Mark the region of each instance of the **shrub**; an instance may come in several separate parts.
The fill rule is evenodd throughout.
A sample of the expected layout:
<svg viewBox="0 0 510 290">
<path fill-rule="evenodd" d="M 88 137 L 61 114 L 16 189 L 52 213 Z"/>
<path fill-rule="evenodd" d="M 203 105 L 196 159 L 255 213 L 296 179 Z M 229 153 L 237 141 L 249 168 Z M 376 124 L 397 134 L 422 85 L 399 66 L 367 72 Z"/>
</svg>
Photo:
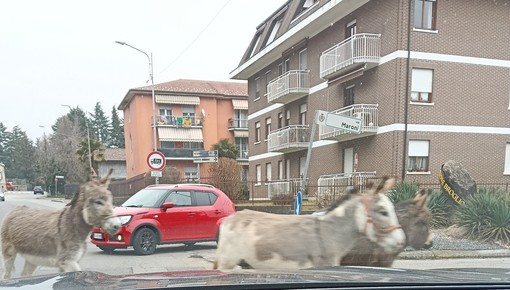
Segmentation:
<svg viewBox="0 0 510 290">
<path fill-rule="evenodd" d="M 414 198 L 416 193 L 419 189 L 419 183 L 415 182 L 410 182 L 404 181 L 402 182 L 397 184 L 393 190 L 389 192 L 388 193 L 387 195 L 394 204 L 396 204 L 396 203 Z"/>
<path fill-rule="evenodd" d="M 510 242 L 510 193 L 501 190 L 496 188 L 480 188 L 478 193 L 468 198 L 463 206 L 459 207 L 455 215 L 455 223 L 465 229 L 468 237 L 485 241 L 501 241 L 506 243 Z"/>
<path fill-rule="evenodd" d="M 452 211 L 454 207 L 449 201 L 450 197 L 441 191 L 433 191 L 428 198 L 427 205 L 431 212 L 432 216 L 431 226 L 435 228 L 439 228 L 446 227 L 450 226 L 452 224 L 451 215 Z"/>
</svg>

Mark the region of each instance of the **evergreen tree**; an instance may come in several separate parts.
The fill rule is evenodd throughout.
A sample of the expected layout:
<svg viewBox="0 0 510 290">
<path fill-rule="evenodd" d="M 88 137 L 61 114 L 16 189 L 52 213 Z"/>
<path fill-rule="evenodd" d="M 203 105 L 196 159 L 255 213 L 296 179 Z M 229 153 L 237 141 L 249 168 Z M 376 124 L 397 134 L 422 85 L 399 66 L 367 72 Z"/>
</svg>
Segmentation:
<svg viewBox="0 0 510 290">
<path fill-rule="evenodd" d="M 224 157 L 232 159 L 236 159 L 239 153 L 239 149 L 237 145 L 235 144 L 230 143 L 228 139 L 221 139 L 217 144 L 213 144 L 212 149 L 213 150 L 218 150 L 218 157 Z"/>
<path fill-rule="evenodd" d="M 8 159 L 7 149 L 9 137 L 9 131 L 8 133 L 7 128 L 4 124 L 0 122 L 0 163 L 2 163 L 7 166 L 9 160 Z"/>
<path fill-rule="evenodd" d="M 8 150 L 7 150 L 9 162 L 8 163 L 8 168 L 6 165 L 6 176 L 9 178 L 15 178 L 26 179 L 30 181 L 34 180 L 35 176 L 35 171 L 32 165 L 33 161 L 35 158 L 35 150 L 31 140 L 27 136 L 26 132 L 22 131 L 18 126 L 15 126 L 10 134 L 10 138 L 8 141 Z"/>
<path fill-rule="evenodd" d="M 94 109 L 94 114 L 92 114 L 92 118 L 91 122 L 92 126 L 90 128 L 99 141 L 103 144 L 108 145 L 110 138 L 110 134 L 109 121 L 99 102 L 97 102 Z"/>
<path fill-rule="evenodd" d="M 110 137 L 110 143 L 109 145 L 114 147 L 121 148 L 125 148 L 124 131 L 123 122 L 121 118 L 119 116 L 115 107 L 113 105 L 111 118 Z"/>
</svg>

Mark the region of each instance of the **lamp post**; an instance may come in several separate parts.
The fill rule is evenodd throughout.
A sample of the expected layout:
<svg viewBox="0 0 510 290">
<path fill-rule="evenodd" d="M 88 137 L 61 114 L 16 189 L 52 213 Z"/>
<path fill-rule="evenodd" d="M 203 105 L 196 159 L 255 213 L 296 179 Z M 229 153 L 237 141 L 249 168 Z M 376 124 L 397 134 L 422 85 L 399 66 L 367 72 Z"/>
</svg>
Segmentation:
<svg viewBox="0 0 510 290">
<path fill-rule="evenodd" d="M 93 170 L 91 158 L 91 150 L 90 137 L 90 133 L 88 121 L 86 117 L 85 116 L 85 121 L 87 133 L 88 151 L 89 170 L 89 174 L 91 175 L 93 174 Z M 71 111 L 72 109 L 72 107 L 64 104 L 60 106 L 63 106 L 68 107 Z"/>
<path fill-rule="evenodd" d="M 119 41 L 114 41 L 118 44 L 127 46 L 133 49 L 142 53 L 148 58 L 149 62 L 149 74 L 151 82 L 152 94 L 152 116 L 153 138 L 153 151 L 157 151 L 156 130 L 156 122 L 155 101 L 154 79 L 153 76 L 153 62 L 152 51 L 150 55 L 150 56 L 145 52 L 125 42 Z M 157 176 L 155 179 L 155 183 L 157 184 L 159 183 L 159 179 Z"/>
</svg>

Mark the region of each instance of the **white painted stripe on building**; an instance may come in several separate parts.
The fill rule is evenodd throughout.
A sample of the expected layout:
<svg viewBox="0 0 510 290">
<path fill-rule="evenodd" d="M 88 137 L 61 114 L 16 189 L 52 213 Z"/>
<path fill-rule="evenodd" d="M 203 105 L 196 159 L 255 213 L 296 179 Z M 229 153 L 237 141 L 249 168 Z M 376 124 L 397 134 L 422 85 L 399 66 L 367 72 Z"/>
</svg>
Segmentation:
<svg viewBox="0 0 510 290">
<path fill-rule="evenodd" d="M 267 107 L 263 108 L 263 109 L 251 114 L 248 116 L 248 120 L 250 120 L 258 117 L 266 113 L 268 113 L 279 108 L 283 106 L 283 104 L 279 103 L 277 104 L 273 104 Z"/>
<path fill-rule="evenodd" d="M 491 134 L 506 135 L 510 135 L 510 128 L 504 127 L 493 127 L 471 126 L 464 126 L 442 125 L 418 124 L 408 124 L 408 131 L 413 132 L 452 133 L 460 133 L 483 134 Z M 390 132 L 395 131 L 404 131 L 405 128 L 404 124 L 390 124 L 392 125 L 382 126 L 378 128 L 377 134 L 381 134 Z"/>
<path fill-rule="evenodd" d="M 265 153 L 253 156 L 249 156 L 248 160 L 249 162 L 264 159 L 271 158 L 283 155 L 283 153 L 277 152 L 268 152 L 266 153 Z"/>
<path fill-rule="evenodd" d="M 410 55 L 411 59 L 417 59 L 435 61 L 450 62 L 466 64 L 484 65 L 502 67 L 510 67 L 510 60 L 495 59 L 475 57 L 456 55 L 433 53 L 415 51 L 411 51 Z M 380 58 L 379 66 L 380 65 L 398 58 L 407 58 L 407 51 L 403 50 L 398 50 Z"/>
</svg>

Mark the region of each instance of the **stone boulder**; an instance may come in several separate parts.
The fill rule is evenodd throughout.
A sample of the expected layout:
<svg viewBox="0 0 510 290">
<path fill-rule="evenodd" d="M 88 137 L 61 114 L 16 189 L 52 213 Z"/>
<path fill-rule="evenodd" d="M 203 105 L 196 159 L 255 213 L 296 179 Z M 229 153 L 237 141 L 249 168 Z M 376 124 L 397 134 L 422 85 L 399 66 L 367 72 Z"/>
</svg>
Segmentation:
<svg viewBox="0 0 510 290">
<path fill-rule="evenodd" d="M 460 204 L 456 202 L 454 196 L 455 194 L 461 197 L 464 201 L 472 195 L 477 192 L 477 186 L 475 181 L 470 175 L 468 171 L 464 168 L 462 164 L 453 160 L 449 160 L 442 165 L 442 172 L 444 180 L 448 186 L 441 186 L 441 190 L 446 194 L 451 195 L 453 203 Z M 453 193 L 444 189 L 449 186 L 455 192 Z M 441 177 L 440 180 L 441 183 Z"/>
</svg>

